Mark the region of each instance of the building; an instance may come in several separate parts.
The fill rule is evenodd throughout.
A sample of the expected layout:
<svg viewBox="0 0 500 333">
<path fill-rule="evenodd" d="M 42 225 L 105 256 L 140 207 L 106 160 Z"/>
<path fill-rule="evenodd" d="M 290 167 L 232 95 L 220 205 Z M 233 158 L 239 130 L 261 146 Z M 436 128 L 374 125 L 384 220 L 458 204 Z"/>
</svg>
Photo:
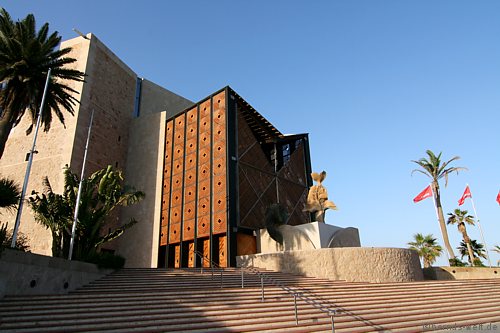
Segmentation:
<svg viewBox="0 0 500 333">
<path fill-rule="evenodd" d="M 277 201 L 285 206 L 289 214 L 289 224 L 302 224 L 310 221 L 309 214 L 302 212 L 308 188 L 312 183 L 309 176 L 311 170 L 307 134 L 283 135 L 234 91 L 226 87 L 195 103 L 169 91 L 137 75 L 92 34 L 63 42 L 62 47 L 72 47 L 71 57 L 78 59 L 74 66 L 87 74 L 85 82 L 71 82 L 72 87 L 80 93 L 77 97 L 81 102 L 75 109 L 75 115 L 66 117 L 66 127 L 54 122 L 49 133 L 40 133 L 27 192 L 42 189 L 42 178 L 47 176 L 56 192 L 61 192 L 64 183 L 62 169 L 67 164 L 75 171 L 81 170 L 86 138 L 92 109 L 95 113 L 86 168 L 87 175 L 107 165 L 111 165 L 124 169 L 126 182 L 145 192 L 147 197 L 138 205 L 121 209 L 110 223 L 118 224 L 134 216 L 139 222 L 132 229 L 106 247 L 127 258 L 127 267 L 190 267 L 202 265 L 201 259 L 194 254 L 196 250 L 222 266 L 235 265 L 235 255 L 255 253 L 257 247 L 253 231 L 264 226 L 266 208 Z M 17 126 L 9 138 L 4 155 L 0 161 L 0 173 L 22 183 L 26 167 L 25 155 L 31 147 L 32 137 L 24 134 L 25 122 Z M 51 233 L 35 222 L 29 209 L 25 206 L 19 231 L 27 235 L 33 252 L 51 255 Z"/>
</svg>

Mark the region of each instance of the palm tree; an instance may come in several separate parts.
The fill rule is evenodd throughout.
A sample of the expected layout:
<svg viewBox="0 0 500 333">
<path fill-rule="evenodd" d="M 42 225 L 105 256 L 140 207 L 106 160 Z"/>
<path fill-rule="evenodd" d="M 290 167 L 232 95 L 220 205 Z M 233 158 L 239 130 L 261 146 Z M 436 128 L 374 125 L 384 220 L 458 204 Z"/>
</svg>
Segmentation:
<svg viewBox="0 0 500 333">
<path fill-rule="evenodd" d="M 15 209 L 19 203 L 19 201 L 21 196 L 21 192 L 19 187 L 13 180 L 6 178 L 2 177 L 0 180 L 0 208 Z"/>
<path fill-rule="evenodd" d="M 453 172 L 457 172 L 468 169 L 461 167 L 447 167 L 450 163 L 461 158 L 456 156 L 442 164 L 441 157 L 442 152 L 436 156 L 432 151 L 428 150 L 426 151 L 428 158 L 422 158 L 417 161 L 412 161 L 420 166 L 423 169 L 414 169 L 411 173 L 417 172 L 421 173 L 431 178 L 431 184 L 433 191 L 438 217 L 439 223 L 445 246 L 449 254 L 451 260 L 455 258 L 454 253 L 449 241 L 440 197 L 439 179 L 444 178 L 446 188 L 448 181 L 448 175 Z"/>
<path fill-rule="evenodd" d="M 468 259 L 469 263 L 473 263 L 475 261 L 479 260 L 479 264 L 480 263 L 480 259 L 478 258 L 486 258 L 486 256 L 483 244 L 479 243 L 475 240 L 470 240 L 470 243 L 472 250 L 473 255 L 475 259 L 471 262 L 470 252 L 469 254 L 467 244 L 463 241 L 461 242 L 459 247 L 457 248 L 461 254 L 461 258 L 468 257 Z"/>
<path fill-rule="evenodd" d="M 500 246 L 498 245 L 497 245 L 491 250 L 496 252 L 499 253 L 500 253 Z M 497 261 L 497 266 L 499 266 L 500 264 L 500 260 Z"/>
<path fill-rule="evenodd" d="M 73 212 L 67 196 L 54 193 L 48 177 L 43 179 L 44 190 L 41 195 L 35 191 L 32 192 L 32 196 L 28 199 L 29 204 L 34 214 L 35 221 L 41 224 L 51 231 L 52 237 L 52 255 L 55 257 L 66 257 L 69 249 L 69 243 L 71 235 L 71 217 Z"/>
<path fill-rule="evenodd" d="M 56 50 L 62 38 L 55 32 L 49 35 L 49 26 L 47 22 L 37 32 L 35 19 L 32 14 L 27 15 L 23 20 L 13 21 L 7 11 L 1 7 L 0 12 L 0 83 L 2 87 L 0 91 L 0 159 L 3 154 L 8 137 L 12 128 L 19 124 L 19 123 L 27 110 L 32 122 L 26 133 L 30 133 L 38 115 L 48 70 L 51 69 L 51 79 L 49 84 L 45 102 L 46 107 L 41 119 L 45 132 L 50 129 L 53 113 L 64 124 L 63 109 L 73 115 L 74 111 L 73 107 L 78 101 L 72 94 L 78 92 L 70 87 L 62 80 L 83 81 L 84 73 L 65 67 L 77 60 L 66 56 L 70 52 L 71 48 Z"/>
<path fill-rule="evenodd" d="M 474 254 L 471 245 L 471 241 L 467 233 L 466 227 L 466 223 L 470 225 L 475 225 L 474 216 L 468 215 L 468 211 L 466 210 L 455 209 L 453 213 L 448 213 L 448 217 L 447 224 L 457 224 L 458 230 L 462 234 L 463 240 L 467 248 L 468 252 L 469 261 L 473 267 L 474 259 Z"/>
<path fill-rule="evenodd" d="M 116 229 L 103 232 L 104 227 L 107 223 L 110 216 L 118 206 L 127 206 L 135 204 L 142 200 L 145 195 L 142 191 L 137 191 L 133 188 L 122 185 L 123 179 L 122 171 L 114 169 L 111 165 L 106 168 L 99 170 L 83 181 L 78 219 L 78 236 L 75 242 L 75 256 L 81 258 L 97 252 L 99 246 L 104 243 L 108 242 L 122 235 L 124 231 L 138 222 L 133 218 L 129 221 Z M 76 202 L 79 180 L 78 176 L 66 168 L 65 173 L 66 190 L 71 203 Z"/>
<path fill-rule="evenodd" d="M 122 185 L 123 178 L 121 170 L 116 170 L 111 166 L 107 167 L 94 173 L 82 181 L 82 190 L 79 205 L 79 212 L 75 237 L 73 258 L 85 260 L 98 252 L 99 246 L 121 236 L 125 230 L 138 222 L 134 219 L 114 229 L 108 227 L 109 218 L 117 207 L 135 204 L 144 198 L 144 193 Z M 78 189 L 80 181 L 78 176 L 66 166 L 64 173 L 64 190 L 62 195 L 53 193 L 48 178 L 44 180 L 44 192 L 41 196 L 35 192 L 29 199 L 30 206 L 35 214 L 35 220 L 51 229 L 53 240 L 53 255 L 68 256 L 69 244 L 71 236 L 71 227 Z"/>
<path fill-rule="evenodd" d="M 424 268 L 429 267 L 433 264 L 443 251 L 442 247 L 436 243 L 436 238 L 433 238 L 432 234 L 427 235 L 425 236 L 420 233 L 418 233 L 413 236 L 415 241 L 408 243 L 410 249 L 416 250 L 420 258 L 423 262 Z"/>
</svg>

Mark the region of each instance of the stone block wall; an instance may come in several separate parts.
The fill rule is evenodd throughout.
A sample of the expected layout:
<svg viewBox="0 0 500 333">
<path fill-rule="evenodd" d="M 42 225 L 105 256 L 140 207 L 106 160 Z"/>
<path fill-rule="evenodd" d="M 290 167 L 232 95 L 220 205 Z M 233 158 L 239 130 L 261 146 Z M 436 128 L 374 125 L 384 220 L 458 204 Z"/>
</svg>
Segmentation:
<svg viewBox="0 0 500 333">
<path fill-rule="evenodd" d="M 345 280 L 349 282 L 395 282 L 418 281 L 424 280 L 417 252 L 407 249 L 399 248 L 368 248 L 359 247 L 355 248 L 326 248 L 313 250 L 289 251 L 241 256 L 237 257 L 237 267 L 258 267 L 288 273 L 337 280 Z"/>
</svg>

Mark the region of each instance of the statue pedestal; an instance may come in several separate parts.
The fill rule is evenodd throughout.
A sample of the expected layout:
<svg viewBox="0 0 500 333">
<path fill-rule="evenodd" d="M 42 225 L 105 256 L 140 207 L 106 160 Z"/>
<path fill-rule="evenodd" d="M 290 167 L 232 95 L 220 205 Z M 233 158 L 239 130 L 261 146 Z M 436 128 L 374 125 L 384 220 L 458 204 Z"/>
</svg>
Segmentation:
<svg viewBox="0 0 500 333">
<path fill-rule="evenodd" d="M 266 229 L 260 229 L 257 234 L 257 251 L 260 253 L 269 253 L 296 250 L 308 250 L 324 248 L 345 247 L 361 247 L 358 229 L 350 227 L 344 228 L 334 226 L 319 222 L 313 222 L 296 226 L 292 226 L 284 225 L 279 227 L 279 230 L 283 236 L 283 244 L 279 244 L 270 237 Z"/>
</svg>

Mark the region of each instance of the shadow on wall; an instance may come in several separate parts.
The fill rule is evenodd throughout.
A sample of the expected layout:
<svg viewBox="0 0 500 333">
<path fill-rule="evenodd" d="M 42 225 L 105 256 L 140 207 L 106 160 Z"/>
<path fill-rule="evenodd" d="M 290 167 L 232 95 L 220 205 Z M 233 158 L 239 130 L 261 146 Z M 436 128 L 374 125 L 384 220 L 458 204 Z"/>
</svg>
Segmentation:
<svg viewBox="0 0 500 333">
<path fill-rule="evenodd" d="M 455 280 L 455 277 L 451 273 L 444 269 L 440 267 L 427 267 L 422 269 L 424 277 L 424 279 L 429 280 Z"/>
<path fill-rule="evenodd" d="M 138 223 L 116 240 L 118 244 L 118 253 L 126 258 L 126 267 L 152 267 L 156 265 L 159 235 L 159 221 L 160 217 L 155 215 L 160 210 L 161 192 L 161 180 L 158 180 L 159 170 L 162 166 L 163 158 L 161 153 L 163 141 L 162 125 L 164 124 L 164 113 L 155 113 L 134 119 L 130 128 L 130 142 L 128 155 L 133 157 L 128 159 L 125 175 L 126 184 L 133 186 L 137 189 L 145 192 L 145 197 L 137 206 L 123 208 L 121 218 L 124 222 L 133 218 L 137 219 Z"/>
</svg>

